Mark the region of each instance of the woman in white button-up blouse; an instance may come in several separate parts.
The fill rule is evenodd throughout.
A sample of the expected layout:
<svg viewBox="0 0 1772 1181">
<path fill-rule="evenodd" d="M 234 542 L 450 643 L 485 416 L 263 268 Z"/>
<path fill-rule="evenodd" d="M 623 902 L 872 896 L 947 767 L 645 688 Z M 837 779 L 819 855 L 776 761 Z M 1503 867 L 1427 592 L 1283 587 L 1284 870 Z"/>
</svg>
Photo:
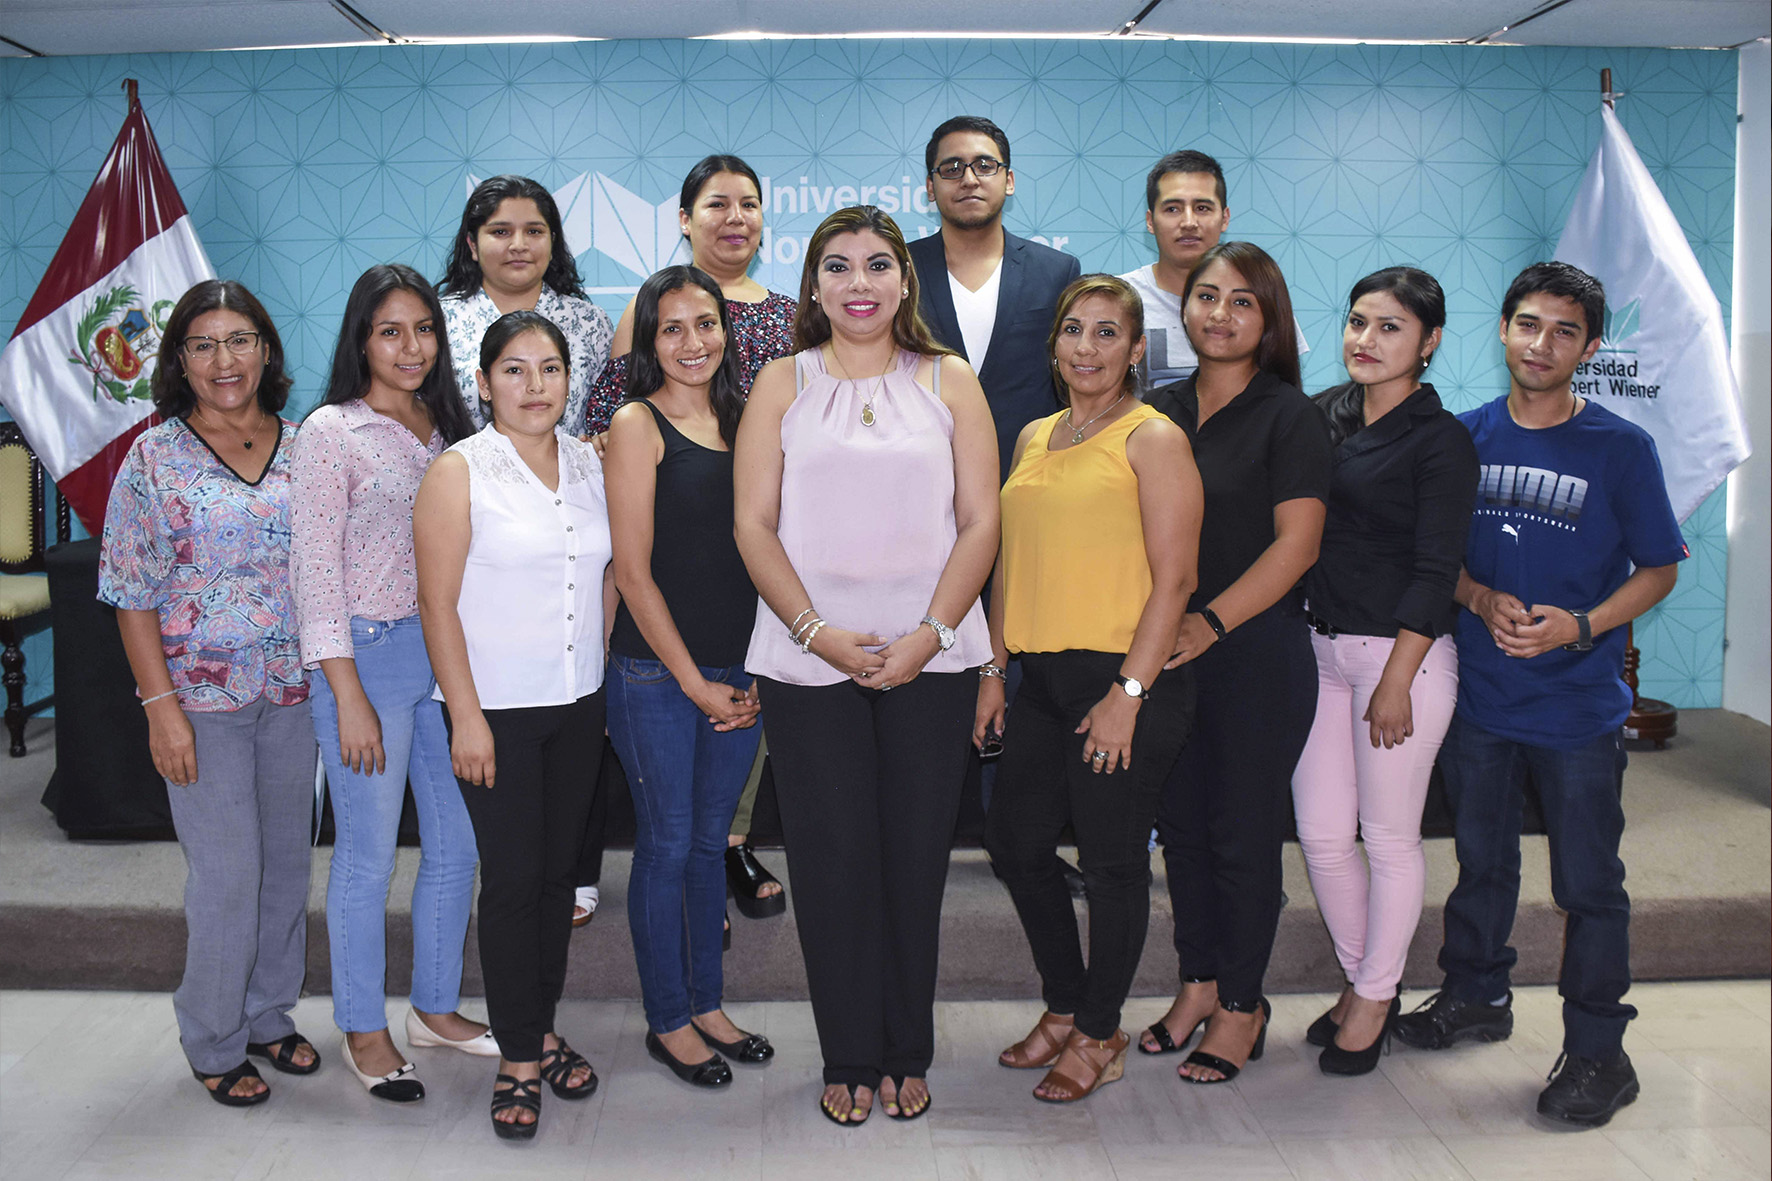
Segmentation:
<svg viewBox="0 0 1772 1181">
<path fill-rule="evenodd" d="M 432 466 L 418 493 L 414 513 L 420 617 L 451 733 L 451 756 L 480 848 L 479 942 L 491 1027 L 502 1054 L 492 1102 L 493 1128 L 502 1139 L 530 1138 L 538 1123 L 542 1080 L 562 1099 L 587 1098 L 598 1085 L 589 1063 L 554 1033 L 554 1014 L 564 983 L 576 864 L 594 787 L 584 769 L 600 766 L 604 729 L 604 624 L 611 546 L 601 467 L 590 445 L 555 430 L 565 401 L 571 351 L 558 327 L 535 311 L 516 311 L 493 323 L 481 343 L 476 381 L 489 425 L 446 451 Z"/>
</svg>

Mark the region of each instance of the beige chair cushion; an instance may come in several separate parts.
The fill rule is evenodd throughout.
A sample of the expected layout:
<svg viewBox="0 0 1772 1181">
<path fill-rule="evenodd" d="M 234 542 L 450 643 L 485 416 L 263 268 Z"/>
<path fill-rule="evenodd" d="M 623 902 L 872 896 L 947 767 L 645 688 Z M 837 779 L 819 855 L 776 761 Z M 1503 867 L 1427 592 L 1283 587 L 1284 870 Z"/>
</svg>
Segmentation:
<svg viewBox="0 0 1772 1181">
<path fill-rule="evenodd" d="M 31 559 L 35 553 L 31 514 L 32 486 L 31 453 L 25 448 L 15 444 L 0 447 L 0 562 L 22 562 Z"/>
<path fill-rule="evenodd" d="M 0 575 L 0 619 L 20 619 L 48 610 L 50 606 L 50 594 L 47 574 L 28 574 L 24 575 Z"/>
</svg>

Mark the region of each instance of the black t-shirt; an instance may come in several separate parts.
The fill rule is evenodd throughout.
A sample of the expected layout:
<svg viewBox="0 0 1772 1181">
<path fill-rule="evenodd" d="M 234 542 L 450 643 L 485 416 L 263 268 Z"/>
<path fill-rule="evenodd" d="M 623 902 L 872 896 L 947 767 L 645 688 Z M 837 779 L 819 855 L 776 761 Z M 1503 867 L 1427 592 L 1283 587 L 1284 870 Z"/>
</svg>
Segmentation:
<svg viewBox="0 0 1772 1181">
<path fill-rule="evenodd" d="M 1336 447 L 1334 472 L 1319 560 L 1304 579 L 1309 610 L 1341 632 L 1357 635 L 1395 637 L 1400 627 L 1433 638 L 1453 631 L 1457 609 L 1453 596 L 1464 555 L 1479 473 L 1476 449 L 1464 425 L 1442 407 L 1433 386 L 1425 384 L 1377 421 L 1348 436 Z"/>
<path fill-rule="evenodd" d="M 1189 437 L 1204 488 L 1204 513 L 1198 559 L 1198 586 L 1188 610 L 1199 611 L 1239 578 L 1275 540 L 1273 507 L 1286 501 L 1304 498 L 1327 500 L 1331 481 L 1333 451 L 1327 419 L 1302 391 L 1265 372 L 1258 372 L 1248 386 L 1200 427 L 1195 376 L 1152 392 L 1146 401 L 1178 424 Z"/>
<path fill-rule="evenodd" d="M 743 664 L 755 622 L 758 597 L 738 552 L 732 524 L 734 512 L 733 459 L 731 451 L 706 448 L 685 437 L 649 400 L 639 399 L 653 414 L 666 448 L 657 468 L 651 572 L 687 650 L 699 667 L 728 668 Z M 611 653 L 635 659 L 659 659 L 645 639 L 624 600 L 618 607 L 610 640 Z"/>
</svg>

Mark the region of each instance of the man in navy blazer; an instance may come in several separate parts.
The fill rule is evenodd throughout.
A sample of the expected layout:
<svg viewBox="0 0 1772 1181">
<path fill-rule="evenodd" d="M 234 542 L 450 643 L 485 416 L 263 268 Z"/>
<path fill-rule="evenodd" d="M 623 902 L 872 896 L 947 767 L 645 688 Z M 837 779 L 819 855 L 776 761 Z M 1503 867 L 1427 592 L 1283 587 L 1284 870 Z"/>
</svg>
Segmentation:
<svg viewBox="0 0 1772 1181">
<path fill-rule="evenodd" d="M 974 116 L 956 116 L 937 126 L 926 148 L 926 192 L 939 211 L 942 226 L 936 234 L 907 244 L 920 281 L 920 312 L 939 341 L 963 355 L 975 369 L 994 416 L 1000 447 L 1000 479 L 1008 479 L 1014 444 L 1024 426 L 1059 409 L 1045 349 L 1060 292 L 1081 273 L 1076 257 L 1008 233 L 1002 225 L 1003 208 L 1015 188 L 1007 136 L 992 120 Z"/>
</svg>

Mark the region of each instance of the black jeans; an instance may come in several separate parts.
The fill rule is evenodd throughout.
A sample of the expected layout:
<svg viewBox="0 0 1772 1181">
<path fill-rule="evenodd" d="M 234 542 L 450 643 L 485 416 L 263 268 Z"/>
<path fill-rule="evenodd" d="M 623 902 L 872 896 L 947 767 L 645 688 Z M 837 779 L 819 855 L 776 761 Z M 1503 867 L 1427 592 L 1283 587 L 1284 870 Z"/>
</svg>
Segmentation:
<svg viewBox="0 0 1772 1181">
<path fill-rule="evenodd" d="M 490 1024 L 504 1057 L 511 1062 L 533 1062 L 541 1057 L 543 1036 L 554 1029 L 555 1010 L 564 987 L 577 864 L 604 744 L 605 694 L 601 689 L 568 705 L 484 711 L 494 739 L 495 785 L 491 788 L 459 780 L 473 826 L 480 858 L 478 937 Z"/>
<path fill-rule="evenodd" d="M 1074 1014 L 1077 1028 L 1094 1040 L 1113 1038 L 1145 944 L 1150 907 L 1148 839 L 1161 789 L 1188 736 L 1194 705 L 1194 678 L 1187 666 L 1159 674 L 1137 716 L 1130 769 L 1098 775 L 1082 757 L 1085 736 L 1074 732 L 1088 711 L 1111 689 L 1125 655 L 1086 651 L 1022 655 L 1023 683 L 1009 714 L 996 789 L 986 821 L 986 848 L 1011 894 L 1041 977 L 1046 1008 L 1056 1014 Z M 1072 901 L 1055 855 L 1060 833 L 1067 822 L 1073 827 L 1089 902 L 1089 949 L 1086 969 Z"/>
<path fill-rule="evenodd" d="M 942 900 L 976 700 L 976 673 L 924 674 L 885 693 L 848 682 L 814 688 L 758 678 L 810 995 L 823 1057 L 825 1084 L 876 1086 L 882 1076 L 926 1076 L 934 1053 L 933 1009 Z"/>
<path fill-rule="evenodd" d="M 1278 925 L 1282 888 L 1281 853 L 1291 797 L 1290 782 L 1315 717 L 1318 676 L 1307 624 L 1295 606 L 1285 602 L 1242 624 L 1193 663 L 1198 697 L 1193 734 L 1164 787 L 1157 815 L 1175 924 L 1175 942 L 1182 979 L 1216 979 L 1220 1002 L 1249 1012 L 1258 1004 Z"/>
</svg>

